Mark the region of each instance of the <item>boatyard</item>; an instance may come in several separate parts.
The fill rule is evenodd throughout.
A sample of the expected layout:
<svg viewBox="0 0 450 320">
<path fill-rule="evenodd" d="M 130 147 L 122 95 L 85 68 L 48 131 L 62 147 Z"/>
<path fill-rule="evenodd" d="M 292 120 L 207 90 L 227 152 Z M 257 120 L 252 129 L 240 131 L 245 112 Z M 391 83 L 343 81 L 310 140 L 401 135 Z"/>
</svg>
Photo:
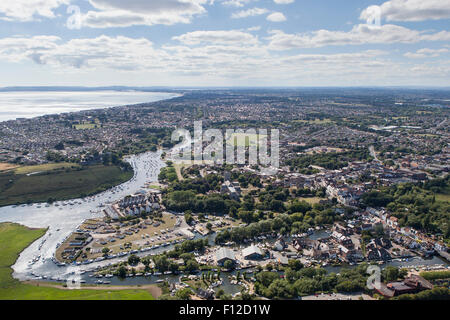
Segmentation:
<svg viewBox="0 0 450 320">
<path fill-rule="evenodd" d="M 156 217 L 136 218 L 133 220 L 121 222 L 108 220 L 107 218 L 90 219 L 86 221 L 60 245 L 56 252 L 55 257 L 58 262 L 62 262 L 68 264 L 73 262 L 86 264 L 107 259 L 112 259 L 125 256 L 134 253 L 143 252 L 177 243 L 182 240 L 193 237 L 193 234 L 188 231 L 183 217 L 164 212 L 160 217 Z"/>
</svg>

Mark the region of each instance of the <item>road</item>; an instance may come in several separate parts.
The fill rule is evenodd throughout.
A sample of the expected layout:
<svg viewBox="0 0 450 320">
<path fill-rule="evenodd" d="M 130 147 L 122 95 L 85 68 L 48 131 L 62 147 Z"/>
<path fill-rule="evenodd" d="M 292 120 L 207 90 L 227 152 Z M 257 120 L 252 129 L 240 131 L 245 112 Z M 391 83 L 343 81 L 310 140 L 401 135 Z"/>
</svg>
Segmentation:
<svg viewBox="0 0 450 320">
<path fill-rule="evenodd" d="M 374 146 L 369 146 L 370 155 L 374 158 L 374 160 L 381 163 L 382 162 L 378 159 Z"/>
</svg>

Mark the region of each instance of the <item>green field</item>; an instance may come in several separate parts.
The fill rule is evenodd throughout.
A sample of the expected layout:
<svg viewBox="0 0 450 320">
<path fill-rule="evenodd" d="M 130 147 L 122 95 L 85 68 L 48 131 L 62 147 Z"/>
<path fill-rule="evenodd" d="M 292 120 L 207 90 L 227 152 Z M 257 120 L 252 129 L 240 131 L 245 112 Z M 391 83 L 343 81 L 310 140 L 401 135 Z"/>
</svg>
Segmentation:
<svg viewBox="0 0 450 320">
<path fill-rule="evenodd" d="M 312 205 L 315 204 L 316 204 L 323 200 L 327 200 L 326 198 L 312 197 L 302 197 L 297 200 L 302 201 L 304 201 Z"/>
<path fill-rule="evenodd" d="M 152 296 L 148 291 L 138 289 L 116 290 L 66 290 L 54 288 L 24 284 L 19 281 L 12 278 L 12 269 L 9 267 L 14 264 L 20 253 L 30 244 L 45 234 L 45 230 L 39 229 L 30 229 L 20 225 L 8 223 L 4 223 L 0 225 L 0 300 L 153 300 Z"/>
<path fill-rule="evenodd" d="M 235 133 L 234 134 L 233 133 L 228 141 L 227 139 L 227 144 L 235 146 L 242 147 L 257 146 L 258 144 L 258 134 L 257 134 Z M 260 139 L 262 139 L 266 137 L 266 135 L 260 135 Z"/>
<path fill-rule="evenodd" d="M 68 163 L 62 162 L 64 163 L 53 163 L 40 165 L 30 166 L 23 166 L 18 168 L 14 170 L 15 174 L 27 174 L 39 172 L 43 172 L 61 169 L 74 168 L 78 168 L 81 166 L 80 165 L 72 163 Z"/>
<path fill-rule="evenodd" d="M 436 194 L 436 200 L 446 202 L 450 202 L 450 194 Z"/>
<path fill-rule="evenodd" d="M 131 171 L 127 172 L 122 171 L 119 167 L 111 166 L 96 165 L 94 166 L 82 167 L 67 169 L 53 170 L 32 175 L 20 174 L 11 171 L 0 173 L 0 206 L 29 203 L 34 202 L 45 202 L 50 198 L 54 200 L 64 200 L 77 198 L 97 193 L 124 182 L 130 179 L 133 174 Z M 30 168 L 20 168 L 26 172 L 28 172 Z"/>
<path fill-rule="evenodd" d="M 319 119 L 317 118 L 313 120 L 296 120 L 294 121 L 300 123 L 315 124 L 319 125 L 322 124 L 327 124 L 332 123 L 332 120 L 330 119 Z"/>
<path fill-rule="evenodd" d="M 86 124 L 79 124 L 73 125 L 73 128 L 77 130 L 87 130 L 94 129 L 100 126 L 99 125 L 99 124 L 92 123 L 88 123 Z"/>
</svg>

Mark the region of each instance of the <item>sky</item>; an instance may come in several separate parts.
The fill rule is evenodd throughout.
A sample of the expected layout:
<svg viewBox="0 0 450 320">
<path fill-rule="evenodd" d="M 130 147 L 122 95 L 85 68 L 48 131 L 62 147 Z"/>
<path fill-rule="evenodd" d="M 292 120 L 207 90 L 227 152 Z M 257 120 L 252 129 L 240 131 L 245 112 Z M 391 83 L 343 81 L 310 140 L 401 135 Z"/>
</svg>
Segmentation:
<svg viewBox="0 0 450 320">
<path fill-rule="evenodd" d="M 450 86 L 450 0 L 196 0 L 1 0 L 0 5 L 0 86 L 106 86 L 110 85 L 194 87 L 201 86 L 269 86 L 273 87 L 296 86 Z"/>
</svg>

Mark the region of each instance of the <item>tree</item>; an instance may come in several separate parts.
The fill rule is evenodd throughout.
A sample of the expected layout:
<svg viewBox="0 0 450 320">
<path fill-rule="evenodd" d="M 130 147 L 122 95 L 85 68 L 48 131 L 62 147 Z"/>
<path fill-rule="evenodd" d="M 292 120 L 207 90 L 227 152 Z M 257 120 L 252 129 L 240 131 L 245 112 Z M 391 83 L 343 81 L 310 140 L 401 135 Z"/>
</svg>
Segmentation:
<svg viewBox="0 0 450 320">
<path fill-rule="evenodd" d="M 135 255 L 131 255 L 128 259 L 128 264 L 132 266 L 134 266 L 138 264 L 140 262 L 140 258 L 139 257 Z"/>
<path fill-rule="evenodd" d="M 364 203 L 369 206 L 374 207 L 385 207 L 390 203 L 394 200 L 393 199 L 390 195 L 383 192 L 377 191 L 371 191 L 365 194 L 364 194 L 362 198 Z"/>
<path fill-rule="evenodd" d="M 225 291 L 223 289 L 219 289 L 216 293 L 216 297 L 217 299 L 221 299 L 222 296 L 225 295 Z"/>
<path fill-rule="evenodd" d="M 256 276 L 257 282 L 258 282 L 265 287 L 267 287 L 274 281 L 279 278 L 278 274 L 277 274 L 273 272 L 267 272 L 263 271 L 265 272 L 259 272 Z"/>
<path fill-rule="evenodd" d="M 124 266 L 120 266 L 116 273 L 118 277 L 123 278 L 125 278 L 127 274 L 127 270 Z"/>
<path fill-rule="evenodd" d="M 399 277 L 399 269 L 396 267 L 392 266 L 388 266 L 383 270 L 382 274 L 385 281 L 388 282 L 396 281 Z"/>
<path fill-rule="evenodd" d="M 303 265 L 300 260 L 296 260 L 292 259 L 293 260 L 289 260 L 288 264 L 289 268 L 290 268 L 295 271 L 298 271 L 303 268 Z"/>
<path fill-rule="evenodd" d="M 161 255 L 163 256 L 157 256 L 153 258 L 155 264 L 156 270 L 157 268 L 160 272 L 164 272 L 168 270 L 169 268 L 169 261 L 165 255 Z"/>
<path fill-rule="evenodd" d="M 230 270 L 234 269 L 234 263 L 230 260 L 226 260 L 224 263 L 224 268 L 228 270 Z"/>
<path fill-rule="evenodd" d="M 193 215 L 189 213 L 185 213 L 184 218 L 185 216 L 185 220 L 187 224 L 191 224 L 194 220 L 192 216 Z"/>
<path fill-rule="evenodd" d="M 178 264 L 177 264 L 173 262 L 169 264 L 169 270 L 174 273 L 178 271 L 179 269 L 179 268 Z"/>
<path fill-rule="evenodd" d="M 147 258 L 143 258 L 145 259 L 141 259 L 142 264 L 145 266 L 144 271 L 144 272 L 148 272 L 150 271 L 150 267 L 149 266 L 151 261 Z"/>
<path fill-rule="evenodd" d="M 320 286 L 317 280 L 308 278 L 304 278 L 297 280 L 294 285 L 295 290 L 297 294 L 297 295 L 302 296 L 313 294 L 320 289 Z"/>
<path fill-rule="evenodd" d="M 268 296 L 271 297 L 278 299 L 289 299 L 293 297 L 295 293 L 293 286 L 289 284 L 286 280 L 280 279 L 278 279 L 273 282 L 272 282 L 268 288 L 267 293 Z"/>
<path fill-rule="evenodd" d="M 105 248 L 102 249 L 103 257 L 107 257 L 110 251 L 110 249 L 105 247 Z"/>
<path fill-rule="evenodd" d="M 183 289 L 178 290 L 175 294 L 176 297 L 181 300 L 190 300 L 190 298 L 193 293 L 191 289 L 187 288 L 183 288 Z"/>
</svg>

